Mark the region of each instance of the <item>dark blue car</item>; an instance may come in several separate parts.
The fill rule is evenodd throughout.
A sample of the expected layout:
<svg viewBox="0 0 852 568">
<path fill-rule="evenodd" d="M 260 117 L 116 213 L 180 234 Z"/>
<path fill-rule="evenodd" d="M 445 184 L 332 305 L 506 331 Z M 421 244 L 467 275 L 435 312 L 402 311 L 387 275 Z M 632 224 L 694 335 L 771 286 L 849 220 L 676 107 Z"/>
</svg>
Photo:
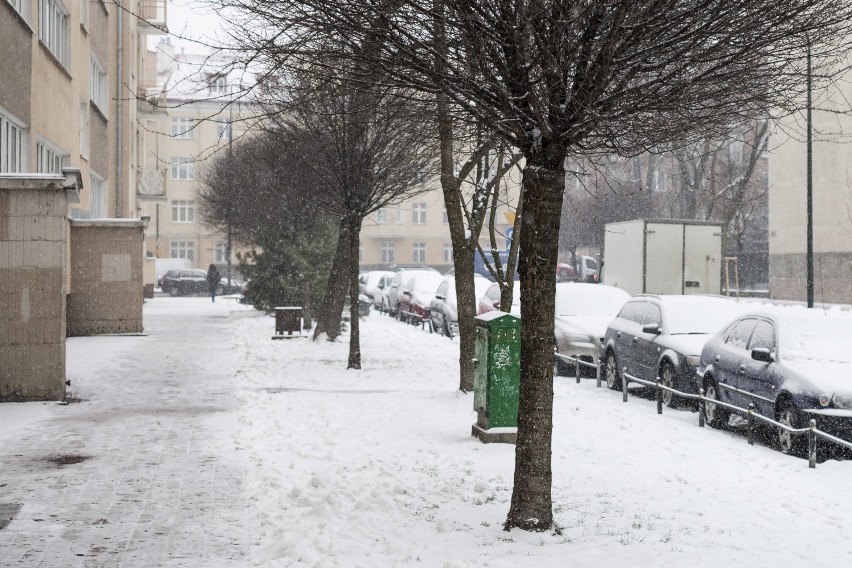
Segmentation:
<svg viewBox="0 0 852 568">
<path fill-rule="evenodd" d="M 811 418 L 816 419 L 817 428 L 852 442 L 852 315 L 838 311 L 809 310 L 799 307 L 775 307 L 747 313 L 739 317 L 705 344 L 697 373 L 707 396 L 745 408 L 752 402 L 757 412 L 794 428 L 806 427 Z M 776 443 L 779 450 L 788 454 L 802 454 L 807 444 L 806 436 L 793 434 L 776 428 Z M 707 402 L 706 409 L 708 422 L 715 427 L 724 426 L 728 421 L 730 410 Z"/>
</svg>

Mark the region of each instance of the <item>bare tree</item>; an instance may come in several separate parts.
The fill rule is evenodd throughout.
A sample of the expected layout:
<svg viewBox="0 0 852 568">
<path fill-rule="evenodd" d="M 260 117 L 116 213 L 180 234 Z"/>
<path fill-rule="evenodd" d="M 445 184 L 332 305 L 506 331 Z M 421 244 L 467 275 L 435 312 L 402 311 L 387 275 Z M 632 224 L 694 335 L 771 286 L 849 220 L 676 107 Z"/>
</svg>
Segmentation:
<svg viewBox="0 0 852 568">
<path fill-rule="evenodd" d="M 317 48 L 340 69 L 350 64 L 351 46 L 361 44 L 366 36 L 379 37 L 382 48 L 365 55 L 389 78 L 427 93 L 438 92 L 522 153 L 525 203 L 520 244 L 522 311 L 521 381 L 514 493 L 505 527 L 544 531 L 552 527 L 551 466 L 554 278 L 566 158 L 592 151 L 631 155 L 674 140 L 694 139 L 723 131 L 736 117 L 764 116 L 767 108 L 792 109 L 804 89 L 801 77 L 807 40 L 817 63 L 819 77 L 847 36 L 852 7 L 845 0 L 787 0 L 642 2 L 635 0 L 476 0 L 317 0 L 266 2 L 251 0 L 222 0 L 243 9 L 252 25 L 238 39 L 262 50 L 269 65 L 286 66 L 317 55 Z"/>
</svg>

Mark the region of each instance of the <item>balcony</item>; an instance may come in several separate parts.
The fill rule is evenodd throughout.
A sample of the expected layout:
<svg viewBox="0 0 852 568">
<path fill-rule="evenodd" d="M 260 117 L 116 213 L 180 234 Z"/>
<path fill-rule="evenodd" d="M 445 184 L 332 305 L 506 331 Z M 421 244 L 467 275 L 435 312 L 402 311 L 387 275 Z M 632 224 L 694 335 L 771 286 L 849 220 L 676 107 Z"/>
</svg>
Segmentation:
<svg viewBox="0 0 852 568">
<path fill-rule="evenodd" d="M 165 171 L 155 170 L 140 170 L 137 176 L 137 196 L 141 199 L 160 199 L 164 198 L 164 187 L 165 189 L 164 179 Z"/>
<path fill-rule="evenodd" d="M 139 5 L 139 18 L 137 19 L 140 33 L 151 35 L 162 35 L 168 33 L 167 25 L 167 4 L 166 0 L 140 0 Z"/>
</svg>

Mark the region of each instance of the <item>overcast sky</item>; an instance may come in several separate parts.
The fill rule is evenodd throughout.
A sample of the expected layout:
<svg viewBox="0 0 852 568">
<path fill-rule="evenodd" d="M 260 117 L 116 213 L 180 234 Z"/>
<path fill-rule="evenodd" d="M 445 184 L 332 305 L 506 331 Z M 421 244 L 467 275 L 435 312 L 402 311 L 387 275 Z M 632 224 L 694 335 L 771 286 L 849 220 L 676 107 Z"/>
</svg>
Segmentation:
<svg viewBox="0 0 852 568">
<path fill-rule="evenodd" d="M 187 52 L 202 53 L 206 52 L 206 48 L 190 40 L 194 39 L 209 44 L 218 44 L 223 42 L 225 37 L 222 31 L 223 20 L 213 11 L 208 7 L 207 2 L 196 0 L 171 0 L 168 7 L 167 22 L 172 43 L 187 50 Z M 160 41 L 161 36 L 151 36 L 149 40 L 149 46 L 152 46 Z"/>
</svg>

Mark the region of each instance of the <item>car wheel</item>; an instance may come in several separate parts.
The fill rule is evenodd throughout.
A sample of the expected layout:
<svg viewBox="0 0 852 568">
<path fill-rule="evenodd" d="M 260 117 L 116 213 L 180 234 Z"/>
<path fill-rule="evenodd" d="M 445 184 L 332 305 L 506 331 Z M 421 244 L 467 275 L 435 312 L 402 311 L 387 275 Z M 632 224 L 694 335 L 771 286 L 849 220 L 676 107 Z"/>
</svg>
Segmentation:
<svg viewBox="0 0 852 568">
<path fill-rule="evenodd" d="M 666 361 L 661 367 L 660 374 L 660 383 L 664 386 L 674 389 L 677 389 L 677 384 L 676 371 L 674 367 L 670 362 Z M 679 402 L 679 398 L 671 392 L 666 390 L 661 390 L 662 401 L 668 408 L 675 408 Z"/>
<path fill-rule="evenodd" d="M 450 324 L 446 316 L 444 314 L 442 326 L 444 335 L 452 340 L 453 336 L 452 329 L 451 330 Z"/>
<path fill-rule="evenodd" d="M 805 444 L 807 437 L 801 434 L 795 434 L 779 428 L 776 432 L 776 441 L 779 451 L 785 454 L 799 456 L 805 455 Z M 785 399 L 779 404 L 776 414 L 777 421 L 791 428 L 797 429 L 802 427 L 800 413 L 792 401 Z"/>
<path fill-rule="evenodd" d="M 711 427 L 719 429 L 725 426 L 728 422 L 730 412 L 728 408 L 713 403 L 705 400 L 705 417 L 707 422 Z M 720 399 L 718 385 L 712 377 L 707 377 L 704 384 L 705 396 L 707 399 L 719 401 Z"/>
<path fill-rule="evenodd" d="M 618 371 L 617 362 L 614 352 L 610 350 L 607 353 L 605 359 L 605 372 L 607 387 L 613 390 L 620 390 L 622 385 L 621 378 Z"/>
<path fill-rule="evenodd" d="M 179 291 L 177 286 L 173 286 L 169 288 L 169 293 L 172 297 L 176 297 L 180 295 Z"/>
</svg>

